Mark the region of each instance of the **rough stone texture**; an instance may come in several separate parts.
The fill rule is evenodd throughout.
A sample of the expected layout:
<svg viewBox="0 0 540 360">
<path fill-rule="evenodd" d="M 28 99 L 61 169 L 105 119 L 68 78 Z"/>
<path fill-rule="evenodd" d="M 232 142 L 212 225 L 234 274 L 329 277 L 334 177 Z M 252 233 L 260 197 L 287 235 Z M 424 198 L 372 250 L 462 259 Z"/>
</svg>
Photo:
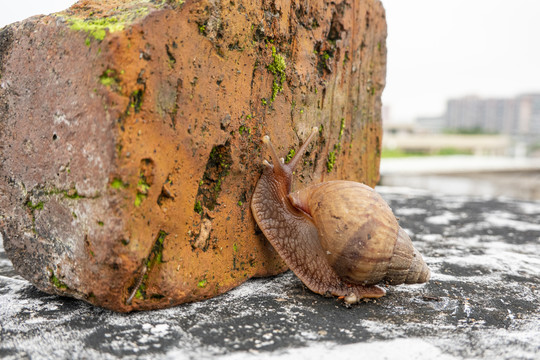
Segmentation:
<svg viewBox="0 0 540 360">
<path fill-rule="evenodd" d="M 386 188 L 381 190 L 432 270 L 432 279 L 428 284 L 390 287 L 385 297 L 346 308 L 334 298 L 326 298 L 308 291 L 291 272 L 271 278 L 251 280 L 236 289 L 213 299 L 162 310 L 121 314 L 90 306 L 83 302 L 42 293 L 16 274 L 0 248 L 0 357 L 10 359 L 27 358 L 77 358 L 202 359 L 215 355 L 235 359 L 285 358 L 290 359 L 356 358 L 361 357 L 377 359 L 538 359 L 540 346 L 540 203 L 495 199 L 429 195 L 423 192 Z"/>
<path fill-rule="evenodd" d="M 16 271 L 45 292 L 72 296 L 118 311 L 159 308 L 215 296 L 235 287 L 250 277 L 277 274 L 286 267 L 256 228 L 249 209 L 249 201 L 266 155 L 259 143 L 264 133 L 279 141 L 283 156 L 299 145 L 313 126 L 321 126 L 320 136 L 310 149 L 296 186 L 331 179 L 350 179 L 374 185 L 378 178 L 380 132 L 380 97 L 384 84 L 386 55 L 384 10 L 379 0 L 337 1 L 81 1 L 65 12 L 49 16 L 35 17 L 0 30 L 0 225 L 6 251 Z M 129 305 L 130 293 L 137 295 Z"/>
</svg>

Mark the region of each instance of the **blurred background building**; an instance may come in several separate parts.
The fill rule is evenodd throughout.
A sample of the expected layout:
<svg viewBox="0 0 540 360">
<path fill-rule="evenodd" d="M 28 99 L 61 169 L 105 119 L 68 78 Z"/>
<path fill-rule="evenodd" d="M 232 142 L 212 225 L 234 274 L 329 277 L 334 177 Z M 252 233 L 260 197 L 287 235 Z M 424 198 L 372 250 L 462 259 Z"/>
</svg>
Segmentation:
<svg viewBox="0 0 540 360">
<path fill-rule="evenodd" d="M 468 96 L 448 100 L 444 113 L 439 116 L 429 117 L 419 117 L 411 122 L 394 122 L 390 121 L 391 109 L 388 105 L 383 108 L 383 117 L 384 130 L 381 169 L 381 185 L 404 186 L 457 195 L 462 194 L 485 196 L 506 196 L 529 200 L 540 200 L 540 93 L 532 93 L 509 98 L 482 98 L 478 96 Z"/>
<path fill-rule="evenodd" d="M 418 117 L 412 122 L 392 122 L 389 116 L 391 109 L 386 105 L 383 111 L 383 122 L 385 131 L 384 146 L 387 150 L 398 149 L 410 154 L 420 154 L 427 153 L 433 155 L 442 152 L 448 154 L 455 153 L 477 155 L 504 155 L 521 157 L 525 156 L 540 157 L 540 93 L 534 93 L 517 96 L 513 98 L 483 98 L 476 96 L 469 96 L 448 100 L 445 112 L 439 116 L 429 117 Z"/>
<path fill-rule="evenodd" d="M 412 122 L 391 122 L 390 117 L 391 108 L 386 105 L 383 110 L 383 121 L 385 134 L 383 145 L 387 156 L 398 155 L 400 151 L 403 155 L 411 154 L 450 155 L 455 154 L 511 156 L 516 157 L 540 157 L 540 93 L 520 95 L 512 98 L 483 98 L 476 96 L 469 96 L 448 100 L 445 112 L 439 116 L 429 117 L 418 117 Z"/>
<path fill-rule="evenodd" d="M 476 96 L 472 96 L 448 100 L 447 105 L 446 112 L 442 117 L 444 128 L 449 130 L 465 132 L 500 133 L 512 135 L 540 135 L 540 94 L 526 94 L 511 98 L 491 98 L 483 99 Z"/>
</svg>

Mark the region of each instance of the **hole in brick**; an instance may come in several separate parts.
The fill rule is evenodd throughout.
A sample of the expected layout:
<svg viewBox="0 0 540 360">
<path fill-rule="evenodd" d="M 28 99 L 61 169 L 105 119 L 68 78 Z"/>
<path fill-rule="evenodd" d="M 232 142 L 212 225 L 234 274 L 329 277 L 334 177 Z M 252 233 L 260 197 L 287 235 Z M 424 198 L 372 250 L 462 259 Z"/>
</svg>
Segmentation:
<svg viewBox="0 0 540 360">
<path fill-rule="evenodd" d="M 202 221 L 199 229 L 197 234 L 190 240 L 191 245 L 193 249 L 198 248 L 205 252 L 208 248 L 211 240 L 212 225 L 212 221 L 206 216 Z"/>
<path fill-rule="evenodd" d="M 144 299 L 154 294 L 148 294 L 147 283 L 151 272 L 154 266 L 161 264 L 163 262 L 162 255 L 164 247 L 164 241 L 168 234 L 164 231 L 160 230 L 152 248 L 143 266 L 143 269 L 134 280 L 133 285 L 128 288 L 128 292 L 132 295 L 126 300 L 126 304 L 130 304 L 133 298 Z"/>
<path fill-rule="evenodd" d="M 341 34 L 344 30 L 344 28 L 340 14 L 336 13 L 334 13 L 332 18 L 331 25 L 327 38 L 328 40 L 333 41 L 341 40 Z"/>
<path fill-rule="evenodd" d="M 172 53 L 168 44 L 166 44 L 165 47 L 166 47 L 166 51 L 168 58 L 168 63 L 172 66 L 176 63 L 176 59 Z M 177 44 L 173 42 L 173 48 L 175 44 L 176 45 Z"/>
<path fill-rule="evenodd" d="M 152 185 L 153 183 L 153 172 L 155 165 L 153 160 L 149 158 L 145 158 L 141 160 L 140 165 L 140 176 L 143 177 L 148 185 Z"/>
<path fill-rule="evenodd" d="M 171 178 L 171 174 L 169 174 L 165 183 L 163 184 L 161 192 L 157 200 L 157 203 L 160 208 L 166 208 L 169 206 L 170 202 L 174 201 L 174 197 L 173 195 L 172 188 L 174 184 Z"/>
<path fill-rule="evenodd" d="M 232 162 L 231 149 L 230 144 L 228 141 L 223 145 L 217 145 L 213 147 L 208 159 L 205 172 L 202 179 L 199 182 L 199 186 L 194 206 L 194 211 L 202 215 L 204 212 L 203 207 L 211 211 L 215 208 L 222 187 L 222 183 L 224 179 L 229 173 Z"/>
<path fill-rule="evenodd" d="M 54 133 L 52 139 L 54 141 L 56 141 L 58 137 L 56 133 Z"/>
<path fill-rule="evenodd" d="M 155 166 L 153 160 L 149 158 L 141 159 L 139 170 L 139 179 L 137 185 L 137 192 L 134 205 L 137 207 L 141 206 L 142 202 L 147 198 L 149 190 L 153 183 L 153 176 Z"/>
<path fill-rule="evenodd" d="M 133 91 L 130 97 L 130 99 L 129 108 L 134 109 L 135 113 L 139 113 L 141 111 L 144 94 L 144 89 L 139 89 L 134 91 Z"/>
</svg>

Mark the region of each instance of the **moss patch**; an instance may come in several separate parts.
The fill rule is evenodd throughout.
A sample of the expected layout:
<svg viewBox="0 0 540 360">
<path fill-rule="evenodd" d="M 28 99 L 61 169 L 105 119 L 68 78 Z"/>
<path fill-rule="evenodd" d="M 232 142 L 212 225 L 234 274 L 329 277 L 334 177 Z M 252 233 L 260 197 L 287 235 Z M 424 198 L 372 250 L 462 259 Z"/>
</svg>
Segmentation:
<svg viewBox="0 0 540 360">
<path fill-rule="evenodd" d="M 31 200 L 29 200 L 24 204 L 32 211 L 39 210 L 43 210 L 44 204 L 44 203 L 45 202 L 41 201 L 36 204 L 33 204 Z"/>
<path fill-rule="evenodd" d="M 140 207 L 142 203 L 147 197 L 147 195 L 145 194 L 137 193 L 135 198 L 134 205 L 136 207 Z"/>
<path fill-rule="evenodd" d="M 147 289 L 147 284 L 149 276 L 150 271 L 154 268 L 154 266 L 163 262 L 162 258 L 162 254 L 164 246 L 165 237 L 169 234 L 164 231 L 160 230 L 149 255 L 146 260 L 145 265 L 147 270 L 139 281 L 134 286 L 138 286 L 134 297 L 138 299 L 144 299 L 148 298 Z M 159 294 L 154 294 L 150 296 L 153 298 L 161 298 Z M 132 287 L 129 291 L 133 291 Z"/>
<path fill-rule="evenodd" d="M 79 195 L 76 189 L 70 189 L 72 190 L 64 191 L 63 190 L 64 197 L 69 199 L 76 200 L 84 198 L 83 196 Z"/>
<path fill-rule="evenodd" d="M 243 135 L 245 133 L 251 134 L 252 131 L 251 128 L 248 127 L 244 125 L 241 125 L 238 130 L 240 135 Z M 251 117 L 247 118 L 250 119 L 251 119 Z M 249 114 L 248 116 L 250 116 Z"/>
<path fill-rule="evenodd" d="M 29 198 L 24 204 L 31 214 L 32 224 L 32 231 L 36 233 L 35 223 L 36 219 L 35 211 L 38 210 L 40 211 L 44 209 L 45 202 L 49 200 L 49 196 L 59 195 L 66 199 L 72 200 L 91 199 L 96 199 L 100 197 L 99 193 L 92 196 L 84 196 L 79 194 L 75 188 L 67 190 L 57 189 L 59 188 L 55 188 L 47 190 L 40 190 L 35 192 L 34 196 L 41 198 L 46 197 L 45 199 L 38 202 L 34 204 Z M 74 218 L 77 218 L 74 213 Z"/>
<path fill-rule="evenodd" d="M 42 201 L 39 202 L 35 204 L 29 199 L 28 199 L 24 205 L 29 209 L 31 215 L 32 227 L 32 231 L 35 235 L 37 232 L 35 225 L 36 219 L 35 211 L 38 210 L 43 210 L 44 206 L 44 202 Z"/>
<path fill-rule="evenodd" d="M 334 146 L 334 147 L 333 151 L 329 152 L 327 161 L 326 165 L 327 169 L 327 172 L 330 173 L 333 169 L 335 165 L 337 155 L 338 155 L 341 150 L 341 143 L 345 128 L 345 118 L 341 118 L 340 125 L 340 129 L 338 135 L 338 141 Z"/>
<path fill-rule="evenodd" d="M 282 55 L 277 53 L 276 49 L 273 45 L 272 52 L 273 62 L 269 64 L 267 68 L 274 76 L 273 82 L 272 89 L 271 101 L 274 101 L 278 93 L 283 90 L 283 85 L 286 79 L 286 73 L 285 75 L 286 65 L 285 60 Z"/>
<path fill-rule="evenodd" d="M 148 197 L 148 193 L 152 184 L 153 177 L 152 174 L 153 165 L 153 161 L 149 159 L 143 159 L 141 162 L 141 169 L 139 175 L 139 179 L 137 185 L 137 191 L 134 203 L 135 207 L 141 206 L 142 202 Z"/>
<path fill-rule="evenodd" d="M 140 112 L 142 105 L 144 93 L 144 90 L 140 89 L 133 91 L 130 97 L 130 101 L 129 106 L 132 109 L 137 113 Z"/>
<path fill-rule="evenodd" d="M 128 187 L 130 185 L 126 183 L 125 183 L 120 179 L 118 178 L 113 179 L 113 180 L 110 185 L 113 189 L 124 189 Z"/>
<path fill-rule="evenodd" d="M 290 150 L 287 155 L 285 159 L 285 163 L 289 163 L 293 158 L 295 154 L 295 150 L 294 149 L 290 149 Z"/>
<path fill-rule="evenodd" d="M 92 11 L 88 12 L 80 11 L 75 15 L 69 10 L 60 13 L 57 15 L 64 17 L 72 30 L 86 32 L 89 37 L 86 41 L 88 42 L 89 38 L 93 38 L 99 41 L 103 41 L 108 32 L 112 33 L 124 30 L 124 28 L 134 22 L 138 19 L 145 16 L 150 12 L 150 8 L 161 5 L 151 1 L 131 1 L 106 11 L 106 5 L 104 9 L 96 12 Z"/>
<path fill-rule="evenodd" d="M 57 276 L 55 276 L 54 272 L 51 270 L 49 270 L 50 274 L 49 280 L 53 286 L 59 289 L 64 290 L 69 289 L 69 287 L 63 282 L 59 280 Z"/>
<path fill-rule="evenodd" d="M 150 188 L 150 184 L 148 184 L 144 176 L 141 174 L 137 185 L 137 189 L 139 193 L 144 194 L 146 195 L 148 192 Z"/>
<path fill-rule="evenodd" d="M 157 264 L 162 263 L 162 256 L 164 240 L 168 234 L 164 231 L 160 230 L 158 234 L 158 236 L 154 244 L 151 255 L 149 256 L 152 258 L 147 261 L 147 265 L 149 269 L 154 265 Z"/>
<path fill-rule="evenodd" d="M 119 84 L 120 81 L 118 72 L 116 70 L 112 69 L 106 69 L 102 74 L 99 79 L 99 82 L 103 85 L 107 87 L 109 87 L 116 91 L 117 91 L 121 90 L 121 86 Z"/>
<path fill-rule="evenodd" d="M 327 168 L 327 172 L 329 173 L 333 170 L 336 159 L 336 155 L 335 151 L 331 151 L 328 156 L 327 162 L 326 164 Z"/>
<path fill-rule="evenodd" d="M 197 200 L 194 206 L 194 211 L 200 214 L 202 214 L 203 210 L 202 205 L 200 200 Z"/>
<path fill-rule="evenodd" d="M 113 16 L 112 17 L 97 19 L 89 19 L 85 20 L 77 18 L 73 18 L 69 19 L 71 29 L 77 31 L 82 31 L 87 32 L 90 36 L 95 38 L 96 40 L 101 41 L 105 38 L 107 29 L 110 33 L 114 32 L 124 30 L 125 23 L 121 22 L 117 17 Z"/>
</svg>

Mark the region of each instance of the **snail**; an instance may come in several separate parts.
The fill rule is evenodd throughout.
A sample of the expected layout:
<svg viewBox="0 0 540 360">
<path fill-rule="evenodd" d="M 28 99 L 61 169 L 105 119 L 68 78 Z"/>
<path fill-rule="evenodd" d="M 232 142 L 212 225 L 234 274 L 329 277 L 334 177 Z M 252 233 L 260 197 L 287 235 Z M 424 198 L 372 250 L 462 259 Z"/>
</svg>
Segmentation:
<svg viewBox="0 0 540 360">
<path fill-rule="evenodd" d="M 267 135 L 262 138 L 271 154 L 272 164 L 263 159 L 264 170 L 255 188 L 251 202 L 251 208 L 254 218 L 260 229 L 288 266 L 312 292 L 328 296 L 338 296 L 348 304 L 356 303 L 363 298 L 378 298 L 385 295 L 385 290 L 376 284 L 383 283 L 394 285 L 401 284 L 423 283 L 429 280 L 430 272 L 421 255 L 413 246 L 410 238 L 400 226 L 387 203 L 371 188 L 361 183 L 350 181 L 327 181 L 291 193 L 293 172 L 318 130 L 316 126 L 295 156 L 287 165 L 279 158 Z"/>
</svg>

